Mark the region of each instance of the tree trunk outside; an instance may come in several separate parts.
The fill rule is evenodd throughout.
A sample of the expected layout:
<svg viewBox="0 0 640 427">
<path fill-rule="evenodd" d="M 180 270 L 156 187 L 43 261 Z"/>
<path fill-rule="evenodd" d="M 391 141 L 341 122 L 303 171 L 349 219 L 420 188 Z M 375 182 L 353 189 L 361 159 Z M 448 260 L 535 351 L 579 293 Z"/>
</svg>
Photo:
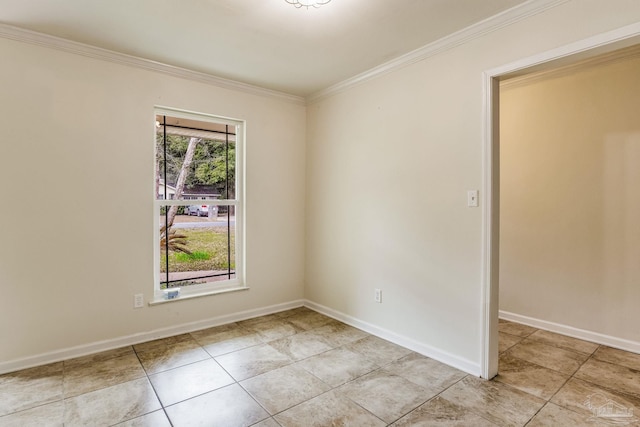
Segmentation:
<svg viewBox="0 0 640 427">
<path fill-rule="evenodd" d="M 183 163 L 177 180 L 175 197 L 176 201 L 182 197 L 185 184 L 195 152 L 196 146 L 202 139 L 191 137 L 189 142 Z M 167 223 L 169 227 L 171 227 L 177 213 L 178 206 L 171 206 L 167 214 Z"/>
</svg>

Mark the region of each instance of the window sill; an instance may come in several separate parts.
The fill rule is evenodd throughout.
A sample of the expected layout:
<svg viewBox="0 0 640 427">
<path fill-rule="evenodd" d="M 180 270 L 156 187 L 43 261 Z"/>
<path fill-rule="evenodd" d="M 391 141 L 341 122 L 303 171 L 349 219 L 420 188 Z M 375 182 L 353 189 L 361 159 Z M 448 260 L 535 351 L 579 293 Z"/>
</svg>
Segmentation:
<svg viewBox="0 0 640 427">
<path fill-rule="evenodd" d="M 251 288 L 245 286 L 241 286 L 238 287 L 210 290 L 194 293 L 184 293 L 179 296 L 175 298 L 169 299 L 160 298 L 156 297 L 154 300 L 149 302 L 148 305 L 151 306 L 180 301 L 197 298 L 214 295 L 247 290 Z"/>
</svg>

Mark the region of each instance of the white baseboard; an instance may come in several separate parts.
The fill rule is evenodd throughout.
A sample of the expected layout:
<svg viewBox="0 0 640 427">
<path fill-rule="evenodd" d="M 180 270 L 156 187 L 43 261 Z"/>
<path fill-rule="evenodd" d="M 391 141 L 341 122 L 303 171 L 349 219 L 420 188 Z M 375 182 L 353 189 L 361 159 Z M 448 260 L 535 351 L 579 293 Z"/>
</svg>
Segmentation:
<svg viewBox="0 0 640 427">
<path fill-rule="evenodd" d="M 475 376 L 480 377 L 481 371 L 479 363 L 474 362 L 449 353 L 388 330 L 358 319 L 335 310 L 305 299 L 304 305 L 309 308 L 347 324 L 362 330 L 376 336 L 407 348 L 423 355 L 431 358 Z"/>
<path fill-rule="evenodd" d="M 240 312 L 182 324 L 107 340 L 99 341 L 87 344 L 54 351 L 0 363 L 0 374 L 6 373 L 78 357 L 157 339 L 163 338 L 199 330 L 278 312 L 303 306 L 303 299 Z"/>
<path fill-rule="evenodd" d="M 577 328 L 552 322 L 513 313 L 499 310 L 499 318 L 506 320 L 515 322 L 545 330 L 607 346 L 635 353 L 640 353 L 640 342 L 636 342 L 595 332 Z"/>
</svg>

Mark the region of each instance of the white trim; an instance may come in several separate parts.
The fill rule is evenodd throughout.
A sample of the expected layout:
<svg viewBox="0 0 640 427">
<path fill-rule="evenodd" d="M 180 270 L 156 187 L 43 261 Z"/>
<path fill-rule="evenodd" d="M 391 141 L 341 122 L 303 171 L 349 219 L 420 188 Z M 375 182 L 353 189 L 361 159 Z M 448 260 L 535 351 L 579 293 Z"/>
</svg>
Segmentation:
<svg viewBox="0 0 640 427">
<path fill-rule="evenodd" d="M 219 77 L 209 74 L 191 70 L 102 48 L 54 36 L 0 23 L 0 37 L 8 39 L 53 49 L 86 57 L 129 66 L 189 80 L 212 85 L 218 87 L 289 102 L 300 105 L 305 105 L 305 99 L 302 97 Z"/>
<path fill-rule="evenodd" d="M 640 342 L 633 341 L 583 329 L 530 317 L 500 310 L 499 313 L 500 318 L 506 320 L 549 331 L 575 338 L 635 353 L 640 354 Z"/>
<path fill-rule="evenodd" d="M 493 118 L 493 97 L 488 93 L 492 80 L 508 75 L 552 63 L 556 66 L 564 66 L 571 62 L 580 61 L 595 55 L 608 53 L 614 50 L 624 48 L 640 42 L 640 22 L 593 36 L 579 41 L 507 64 L 484 72 L 484 86 L 485 94 L 482 112 L 485 129 L 483 131 L 483 192 L 480 197 L 484 207 L 482 236 L 483 270 L 481 285 L 482 300 L 481 349 L 480 359 L 482 364 L 481 368 L 484 379 L 491 370 L 491 366 L 497 366 L 498 353 L 490 351 L 494 344 L 490 345 L 492 332 L 494 336 L 497 325 L 491 325 L 491 318 L 498 315 L 498 289 L 494 289 L 491 278 L 493 274 L 492 257 L 498 255 L 492 253 L 493 249 L 492 234 L 493 221 L 495 213 L 492 207 L 494 194 L 486 189 L 492 181 L 493 167 L 493 134 L 490 130 Z"/>
<path fill-rule="evenodd" d="M 498 77 L 513 73 L 520 72 L 527 69 L 540 66 L 552 61 L 557 61 L 566 60 L 557 66 L 564 66 L 571 62 L 581 61 L 596 55 L 609 53 L 613 50 L 624 48 L 639 43 L 633 38 L 640 37 L 640 21 L 608 32 L 600 34 L 535 55 L 486 71 L 486 74 L 492 77 Z"/>
<path fill-rule="evenodd" d="M 627 48 L 579 61 L 560 67 L 525 74 L 521 76 L 510 78 L 500 83 L 500 89 L 502 90 L 515 88 L 548 79 L 566 76 L 581 71 L 605 65 L 610 65 L 622 61 L 632 60 L 640 57 L 640 47 L 636 46 L 632 46 L 631 48 Z"/>
<path fill-rule="evenodd" d="M 181 301 L 215 295 L 235 292 L 249 290 L 250 288 L 246 286 L 242 286 L 230 287 L 229 285 L 216 289 L 209 289 L 205 291 L 195 291 L 189 292 L 190 288 L 186 288 L 184 293 L 181 292 L 179 296 L 171 299 L 166 299 L 157 297 L 148 303 L 149 306 L 153 306 Z"/>
<path fill-rule="evenodd" d="M 72 347 L 23 358 L 0 363 L 0 374 L 6 373 L 37 366 L 83 356 L 122 347 L 191 332 L 279 312 L 303 306 L 304 300 L 295 300 L 290 302 L 273 305 L 265 307 L 247 310 L 227 315 L 219 316 L 203 320 L 181 324 L 149 331 Z"/>
<path fill-rule="evenodd" d="M 244 120 L 225 116 L 221 116 L 209 113 L 204 113 L 192 110 L 188 110 L 164 105 L 155 105 L 154 108 L 157 115 L 169 115 L 173 117 L 199 121 L 206 121 L 218 124 L 222 124 L 232 126 L 236 126 L 240 123 L 244 123 Z M 236 134 L 236 138 L 240 139 L 240 136 Z"/>
<path fill-rule="evenodd" d="M 497 322 L 492 322 L 492 307 L 498 305 L 497 291 L 492 284 L 498 282 L 492 267 L 494 260 L 494 247 L 498 242 L 493 241 L 497 231 L 493 226 L 493 215 L 494 191 L 495 186 L 493 173 L 494 167 L 494 153 L 492 144 L 494 139 L 494 127 L 492 111 L 494 103 L 494 80 L 491 75 L 483 73 L 483 137 L 485 142 L 482 148 L 482 165 L 484 173 L 481 192 L 482 206 L 481 255 L 482 268 L 481 285 L 481 317 L 480 352 L 481 376 L 485 379 L 491 379 L 498 373 L 497 358 L 498 349 L 497 334 L 491 332 L 497 329 Z"/>
<path fill-rule="evenodd" d="M 373 335 L 409 349 L 475 376 L 480 376 L 480 365 L 469 360 L 452 354 L 388 330 L 322 305 L 305 299 L 304 304 L 305 306 L 327 316 L 331 317 L 344 323 L 362 330 Z"/>
<path fill-rule="evenodd" d="M 392 72 L 441 53 L 514 23 L 540 13 L 564 3 L 569 0 L 530 0 L 523 3 L 435 41 L 410 52 L 329 87 L 319 91 L 307 97 L 307 102 L 311 103 L 344 91 L 362 83 Z"/>
</svg>

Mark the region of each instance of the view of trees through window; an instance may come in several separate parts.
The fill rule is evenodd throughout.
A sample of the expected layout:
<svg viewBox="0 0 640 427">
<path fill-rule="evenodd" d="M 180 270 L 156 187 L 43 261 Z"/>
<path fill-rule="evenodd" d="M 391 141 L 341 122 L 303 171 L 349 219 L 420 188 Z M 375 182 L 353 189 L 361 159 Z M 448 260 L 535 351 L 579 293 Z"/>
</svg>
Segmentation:
<svg viewBox="0 0 640 427">
<path fill-rule="evenodd" d="M 235 279 L 236 275 L 236 230 L 235 221 L 236 195 L 236 127 L 228 124 L 156 115 L 156 198 L 160 216 L 160 264 L 160 289 L 198 285 Z"/>
</svg>

